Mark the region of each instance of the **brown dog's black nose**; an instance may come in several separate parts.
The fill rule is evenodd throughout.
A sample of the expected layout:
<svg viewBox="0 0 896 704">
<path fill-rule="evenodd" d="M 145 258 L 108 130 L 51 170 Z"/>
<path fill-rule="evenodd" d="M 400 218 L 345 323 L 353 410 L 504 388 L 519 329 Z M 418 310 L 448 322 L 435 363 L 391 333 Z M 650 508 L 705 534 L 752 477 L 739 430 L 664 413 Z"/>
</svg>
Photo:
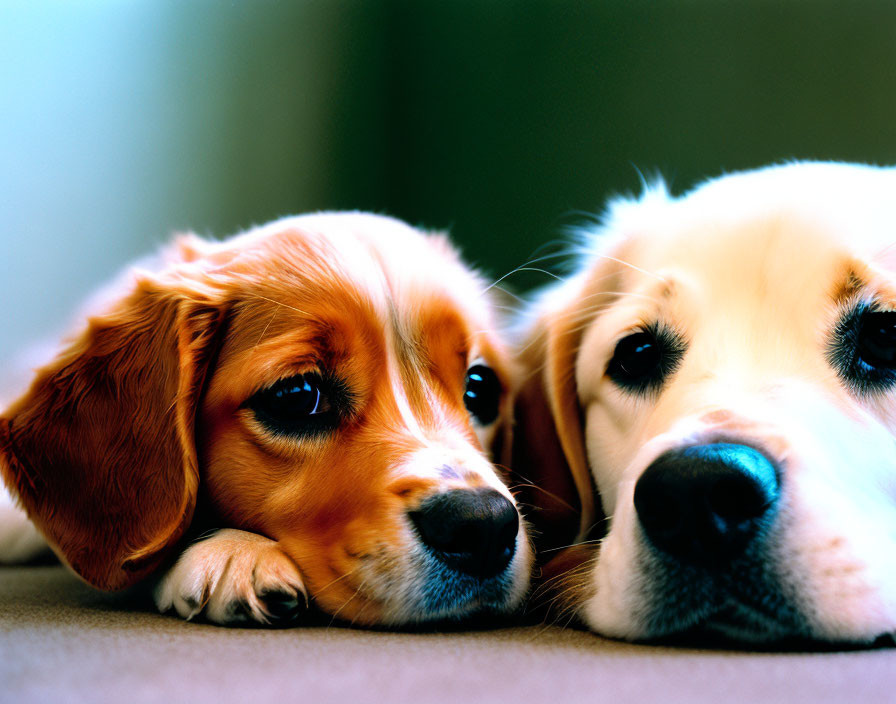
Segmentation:
<svg viewBox="0 0 896 704">
<path fill-rule="evenodd" d="M 635 485 L 634 503 L 642 529 L 652 545 L 671 556 L 686 562 L 707 566 L 723 566 L 743 552 L 768 523 L 778 497 L 779 487 L 777 471 L 770 461 L 757 450 L 743 445 L 718 443 L 681 448 L 663 454 L 646 469 Z"/>
<path fill-rule="evenodd" d="M 494 577 L 506 568 L 514 554 L 517 534 L 519 529 L 519 515 L 513 504 L 495 489 L 477 489 L 473 490 L 453 490 L 426 499 L 417 510 L 408 513 L 423 542 L 437 558 L 453 569 L 478 577 Z"/>
</svg>

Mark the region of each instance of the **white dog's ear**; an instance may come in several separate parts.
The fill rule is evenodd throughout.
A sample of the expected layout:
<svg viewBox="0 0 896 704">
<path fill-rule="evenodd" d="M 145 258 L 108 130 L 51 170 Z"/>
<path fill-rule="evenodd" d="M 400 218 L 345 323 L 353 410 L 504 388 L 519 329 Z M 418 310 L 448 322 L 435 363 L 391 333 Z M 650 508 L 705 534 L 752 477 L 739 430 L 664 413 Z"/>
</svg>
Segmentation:
<svg viewBox="0 0 896 704">
<path fill-rule="evenodd" d="M 93 318 L 57 359 L 38 373 L 29 391 L 0 416 L 0 474 L 59 555 L 85 580 L 105 590 L 130 586 L 155 568 L 180 537 L 192 518 L 199 482 L 194 436 L 194 417 L 224 309 L 203 290 L 187 290 L 186 282 L 145 276 L 105 314 Z"/>
<path fill-rule="evenodd" d="M 522 382 L 515 402 L 511 467 L 521 495 L 521 503 L 531 507 L 527 519 L 533 524 L 538 549 L 556 548 L 583 539 L 595 521 L 594 491 L 585 452 L 582 417 L 575 388 L 575 363 L 582 332 L 576 314 L 571 311 L 553 311 L 539 317 L 520 349 L 519 358 Z"/>
<path fill-rule="evenodd" d="M 529 520 L 543 537 L 538 547 L 558 547 L 583 540 L 603 518 L 586 452 L 584 414 L 580 406 L 576 381 L 577 360 L 583 336 L 599 311 L 606 309 L 621 288 L 627 251 L 621 246 L 630 244 L 630 238 L 613 237 L 602 245 L 615 256 L 599 253 L 596 259 L 585 262 L 579 273 L 572 276 L 533 305 L 528 331 L 517 350 L 520 383 L 515 408 L 511 466 L 521 486 L 534 484 L 522 498 L 522 502 L 534 505 L 537 509 Z"/>
</svg>

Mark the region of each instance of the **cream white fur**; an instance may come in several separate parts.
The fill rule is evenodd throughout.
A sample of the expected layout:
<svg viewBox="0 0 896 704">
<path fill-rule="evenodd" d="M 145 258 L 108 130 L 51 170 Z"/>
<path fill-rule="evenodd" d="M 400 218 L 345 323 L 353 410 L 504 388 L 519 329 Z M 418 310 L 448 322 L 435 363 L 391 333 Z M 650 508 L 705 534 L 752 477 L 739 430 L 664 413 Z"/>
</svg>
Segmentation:
<svg viewBox="0 0 896 704">
<path fill-rule="evenodd" d="M 786 636 L 866 642 L 896 629 L 896 390 L 860 395 L 843 383 L 829 362 L 826 351 L 843 308 L 833 297 L 850 267 L 861 269 L 864 284 L 854 298 L 875 301 L 883 309 L 896 311 L 896 169 L 827 163 L 796 163 L 721 177 L 680 198 L 672 198 L 661 183 L 647 189 L 643 197 L 612 202 L 603 226 L 587 233 L 578 273 L 537 300 L 530 319 L 554 315 L 589 296 L 597 303 L 577 353 L 574 371 L 590 467 L 610 527 L 601 544 L 581 618 L 597 633 L 631 639 L 651 638 L 712 620 L 712 613 L 695 608 L 674 615 L 675 627 L 658 626 L 643 615 L 658 606 L 676 611 L 676 595 L 657 594 L 656 575 L 640 547 L 645 543 L 633 505 L 633 487 L 644 469 L 664 451 L 692 443 L 734 438 L 769 453 L 781 467 L 782 501 L 770 541 L 767 566 L 777 588 L 798 612 L 805 625 L 798 632 L 769 623 L 767 629 L 733 635 L 759 641 Z M 676 330 L 688 344 L 680 366 L 655 397 L 637 397 L 614 386 L 604 373 L 617 341 L 640 326 L 658 321 Z M 615 293 L 600 293 L 598 274 L 613 260 L 621 260 Z"/>
</svg>

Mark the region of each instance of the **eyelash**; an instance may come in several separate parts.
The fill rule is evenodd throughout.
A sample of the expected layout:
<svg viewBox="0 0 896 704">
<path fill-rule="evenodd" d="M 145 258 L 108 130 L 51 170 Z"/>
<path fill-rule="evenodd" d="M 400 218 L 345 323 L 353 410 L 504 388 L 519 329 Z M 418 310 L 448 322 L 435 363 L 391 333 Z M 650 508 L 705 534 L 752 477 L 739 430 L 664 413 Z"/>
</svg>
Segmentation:
<svg viewBox="0 0 896 704">
<path fill-rule="evenodd" d="M 857 393 L 864 395 L 887 391 L 896 386 L 896 366 L 893 359 L 883 359 L 881 354 L 889 344 L 892 348 L 890 358 L 896 350 L 895 339 L 880 339 L 886 336 L 886 326 L 896 330 L 896 311 L 880 309 L 875 303 L 860 303 L 843 314 L 835 326 L 828 352 L 829 361 L 843 381 Z"/>
<path fill-rule="evenodd" d="M 631 393 L 644 394 L 659 390 L 665 380 L 677 370 L 685 351 L 685 344 L 677 334 L 667 328 L 654 324 L 634 331 L 619 340 L 607 365 L 606 374 L 617 386 Z"/>
<path fill-rule="evenodd" d="M 350 394 L 343 381 L 329 375 L 310 372 L 282 379 L 254 394 L 242 405 L 252 412 L 256 421 L 269 432 L 275 435 L 303 439 L 318 437 L 336 430 L 350 412 L 352 405 Z"/>
</svg>

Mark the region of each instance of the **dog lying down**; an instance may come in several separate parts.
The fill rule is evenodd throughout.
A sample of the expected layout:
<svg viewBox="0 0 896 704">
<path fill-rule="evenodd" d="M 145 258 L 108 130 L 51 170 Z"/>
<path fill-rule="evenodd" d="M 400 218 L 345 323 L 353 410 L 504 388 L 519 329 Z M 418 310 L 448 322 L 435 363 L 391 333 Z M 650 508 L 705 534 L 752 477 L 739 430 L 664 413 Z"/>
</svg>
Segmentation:
<svg viewBox="0 0 896 704">
<path fill-rule="evenodd" d="M 201 614 L 215 623 L 284 622 L 301 615 L 309 597 L 321 611 L 358 624 L 402 624 L 515 610 L 527 591 L 532 553 L 513 498 L 483 450 L 500 441 L 499 428 L 509 411 L 509 355 L 494 334 L 495 323 L 482 282 L 462 265 L 446 241 L 385 217 L 353 213 L 309 215 L 281 220 L 217 244 L 186 235 L 169 248 L 156 272 L 131 272 L 124 290 L 114 294 L 0 419 L 0 466 L 4 479 L 61 559 L 86 581 L 102 589 L 121 589 L 153 577 L 157 606 L 188 619 Z"/>
<path fill-rule="evenodd" d="M 721 177 L 675 199 L 658 182 L 638 198 L 612 201 L 601 226 L 587 234 L 577 272 L 534 303 L 520 357 L 530 376 L 520 394 L 515 468 L 561 496 L 565 487 L 579 510 L 576 528 L 597 538 L 556 559 L 554 581 L 545 583 L 554 600 L 598 633 L 625 639 L 653 639 L 678 634 L 720 636 L 751 642 L 803 639 L 855 643 L 892 642 L 896 621 L 896 170 L 833 163 L 796 163 Z M 545 527 L 557 537 L 570 514 L 560 501 L 544 505 Z"/>
</svg>

